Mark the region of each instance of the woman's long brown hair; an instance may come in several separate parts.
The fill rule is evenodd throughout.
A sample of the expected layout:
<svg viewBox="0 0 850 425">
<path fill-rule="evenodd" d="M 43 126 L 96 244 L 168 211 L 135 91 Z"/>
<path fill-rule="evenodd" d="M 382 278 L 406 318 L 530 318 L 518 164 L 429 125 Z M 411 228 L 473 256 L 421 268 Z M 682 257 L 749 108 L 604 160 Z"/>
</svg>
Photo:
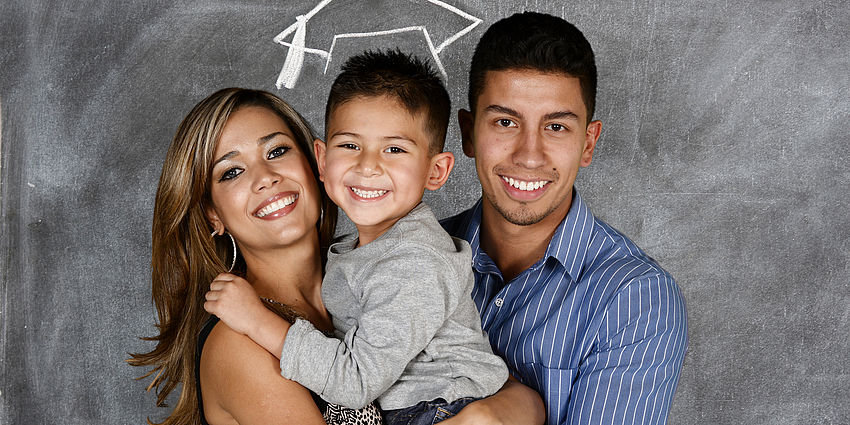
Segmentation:
<svg viewBox="0 0 850 425">
<path fill-rule="evenodd" d="M 313 133 L 304 119 L 284 101 L 269 92 L 228 87 L 215 93 L 198 103 L 182 121 L 166 154 L 156 195 L 152 229 L 152 298 L 158 313 L 158 335 L 141 339 L 158 342 L 152 352 L 131 354 L 127 362 L 134 366 L 152 366 L 151 370 L 139 379 L 155 375 L 147 390 L 156 389 L 157 406 L 164 406 L 166 398 L 179 383 L 183 383 L 178 403 L 162 424 L 200 424 L 200 417 L 196 395 L 195 359 L 199 330 L 209 316 L 203 308 L 204 296 L 210 282 L 220 273 L 227 271 L 232 248 L 227 237 L 211 237 L 212 228 L 205 215 L 205 207 L 210 204 L 210 176 L 215 149 L 224 126 L 231 114 L 239 108 L 250 106 L 265 107 L 279 115 L 291 129 L 301 150 L 309 158 L 314 177 L 319 178 L 312 147 Z M 319 184 L 322 201 L 322 219 L 317 223 L 322 253 L 332 239 L 337 219 L 337 209 Z M 235 270 L 244 274 L 245 262 L 239 261 Z"/>
</svg>

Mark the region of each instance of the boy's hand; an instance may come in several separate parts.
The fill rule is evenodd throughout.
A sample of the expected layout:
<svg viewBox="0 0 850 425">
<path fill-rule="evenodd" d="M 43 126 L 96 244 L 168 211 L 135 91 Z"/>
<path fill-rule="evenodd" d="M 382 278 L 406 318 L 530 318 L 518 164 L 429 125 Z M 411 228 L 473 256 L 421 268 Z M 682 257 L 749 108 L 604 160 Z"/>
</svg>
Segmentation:
<svg viewBox="0 0 850 425">
<path fill-rule="evenodd" d="M 208 312 L 217 316 L 228 326 L 236 332 L 246 335 L 276 357 L 280 358 L 285 336 L 291 324 L 265 307 L 251 285 L 244 279 L 232 274 L 224 273 L 217 276 L 210 286 L 210 290 L 205 295 L 204 309 Z"/>
<path fill-rule="evenodd" d="M 236 332 L 250 336 L 262 319 L 267 310 L 251 285 L 244 279 L 233 274 L 223 273 L 218 275 L 210 285 L 210 289 L 205 296 L 204 309 L 209 313 L 215 315 Z"/>
</svg>

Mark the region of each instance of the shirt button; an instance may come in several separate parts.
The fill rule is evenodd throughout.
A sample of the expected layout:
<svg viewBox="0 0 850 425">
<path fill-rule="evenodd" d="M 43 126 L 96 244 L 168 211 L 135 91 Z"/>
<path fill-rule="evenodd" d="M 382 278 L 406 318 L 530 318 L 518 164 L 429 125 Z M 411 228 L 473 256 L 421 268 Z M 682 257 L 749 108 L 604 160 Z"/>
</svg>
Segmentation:
<svg viewBox="0 0 850 425">
<path fill-rule="evenodd" d="M 502 298 L 498 298 L 494 300 L 494 302 L 497 307 L 501 307 L 503 304 L 503 300 Z"/>
</svg>

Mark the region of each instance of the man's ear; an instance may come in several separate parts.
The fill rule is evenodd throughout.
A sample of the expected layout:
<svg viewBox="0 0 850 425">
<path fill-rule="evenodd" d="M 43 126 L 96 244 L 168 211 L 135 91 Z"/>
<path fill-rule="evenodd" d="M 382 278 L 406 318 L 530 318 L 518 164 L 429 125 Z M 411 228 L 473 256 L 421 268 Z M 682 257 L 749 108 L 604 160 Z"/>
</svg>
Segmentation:
<svg viewBox="0 0 850 425">
<path fill-rule="evenodd" d="M 314 153 L 316 158 L 319 175 L 319 180 L 324 182 L 325 159 L 326 149 L 326 144 L 318 138 L 314 140 Z"/>
<path fill-rule="evenodd" d="M 474 115 L 469 111 L 461 108 L 458 112 L 458 121 L 461 133 L 463 152 L 467 157 L 474 158 L 473 134 L 474 126 Z"/>
<path fill-rule="evenodd" d="M 590 121 L 587 127 L 585 137 L 585 145 L 581 155 L 580 167 L 585 167 L 591 164 L 594 151 L 596 144 L 601 134 L 602 124 L 600 120 Z"/>
<path fill-rule="evenodd" d="M 223 223 L 220 219 L 214 207 L 210 206 L 205 206 L 205 214 L 208 220 L 214 229 L 216 235 L 223 235 L 225 231 L 225 227 Z"/>
<path fill-rule="evenodd" d="M 434 191 L 440 188 L 445 184 L 452 169 L 455 161 L 454 155 L 450 152 L 444 152 L 434 155 L 431 160 L 429 174 L 425 186 L 426 189 Z"/>
</svg>

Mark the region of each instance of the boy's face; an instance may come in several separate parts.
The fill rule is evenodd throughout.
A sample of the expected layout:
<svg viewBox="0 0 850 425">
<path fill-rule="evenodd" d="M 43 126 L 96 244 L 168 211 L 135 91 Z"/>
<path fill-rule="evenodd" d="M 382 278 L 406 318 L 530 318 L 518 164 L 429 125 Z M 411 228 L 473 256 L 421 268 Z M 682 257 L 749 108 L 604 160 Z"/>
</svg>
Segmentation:
<svg viewBox="0 0 850 425">
<path fill-rule="evenodd" d="M 383 96 L 379 97 L 358 97 L 337 107 L 328 118 L 327 142 L 316 141 L 316 152 L 321 179 L 329 196 L 357 226 L 361 245 L 369 242 L 383 233 L 420 202 L 425 188 L 436 190 L 431 185 L 436 159 L 445 153 L 433 156 L 429 154 L 430 135 L 427 131 L 424 114 L 412 114 L 395 98 Z"/>
</svg>

